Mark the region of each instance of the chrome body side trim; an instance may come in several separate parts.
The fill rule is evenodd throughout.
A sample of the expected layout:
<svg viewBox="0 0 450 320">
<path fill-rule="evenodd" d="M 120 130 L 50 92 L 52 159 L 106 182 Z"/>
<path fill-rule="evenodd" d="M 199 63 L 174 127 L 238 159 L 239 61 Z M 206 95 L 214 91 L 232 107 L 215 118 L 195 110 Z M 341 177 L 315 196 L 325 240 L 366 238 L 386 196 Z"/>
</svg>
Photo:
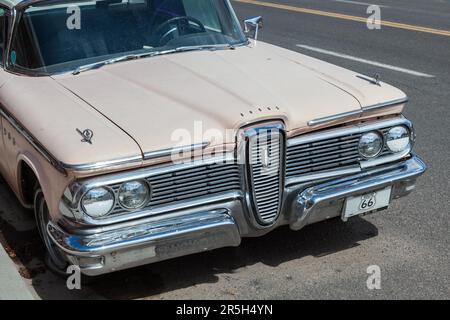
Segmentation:
<svg viewBox="0 0 450 320">
<path fill-rule="evenodd" d="M 23 126 L 0 104 L 0 114 L 32 145 L 34 149 L 40 153 L 50 164 L 62 174 L 67 175 L 67 170 L 82 171 L 89 171 L 107 168 L 112 168 L 117 166 L 126 165 L 138 162 L 142 162 L 142 155 L 138 155 L 121 159 L 112 160 L 108 161 L 76 165 L 68 164 L 62 162 L 58 160 Z"/>
<path fill-rule="evenodd" d="M 385 102 L 367 106 L 363 106 L 360 110 L 356 110 L 343 113 L 322 118 L 312 120 L 308 122 L 308 126 L 315 126 L 325 124 L 329 122 L 340 120 L 347 118 L 352 117 L 359 115 L 362 115 L 367 112 L 377 109 L 390 107 L 406 103 L 408 102 L 408 97 L 397 99 Z"/>
<path fill-rule="evenodd" d="M 192 152 L 199 150 L 202 150 L 208 147 L 211 144 L 208 142 L 204 142 L 202 143 L 185 146 L 175 147 L 173 148 L 154 151 L 144 153 L 144 160 L 147 160 L 159 158 L 169 157 L 172 155 L 177 153 Z"/>
<path fill-rule="evenodd" d="M 37 139 L 34 138 L 32 134 L 28 131 L 0 104 L 0 115 L 16 130 L 29 142 L 36 151 L 40 154 L 57 170 L 62 174 L 67 175 L 64 165 L 58 160 L 43 146 L 39 143 Z"/>
<path fill-rule="evenodd" d="M 365 106 L 362 107 L 363 112 L 367 112 L 376 109 L 384 108 L 407 103 L 409 101 L 408 97 L 403 97 L 405 98 L 402 98 L 386 102 L 374 104 L 373 105 Z"/>
<path fill-rule="evenodd" d="M 86 171 L 90 171 L 109 168 L 113 168 L 119 166 L 131 164 L 145 160 L 150 160 L 169 157 L 175 153 L 188 152 L 192 152 L 205 149 L 209 146 L 209 142 L 204 142 L 204 143 L 186 146 L 176 147 L 169 149 L 165 149 L 148 152 L 144 154 L 144 158 L 140 155 L 133 156 L 125 158 L 99 162 L 94 163 L 78 164 L 71 164 L 61 163 L 67 169 L 68 169 L 80 172 Z"/>
<path fill-rule="evenodd" d="M 122 166 L 132 164 L 139 162 L 142 162 L 142 155 L 137 155 L 135 156 L 127 157 L 125 158 L 106 161 L 92 163 L 80 164 L 70 164 L 62 163 L 62 166 L 67 169 L 79 172 L 88 171 L 98 170 L 108 168 L 113 168 L 118 166 Z"/>
</svg>

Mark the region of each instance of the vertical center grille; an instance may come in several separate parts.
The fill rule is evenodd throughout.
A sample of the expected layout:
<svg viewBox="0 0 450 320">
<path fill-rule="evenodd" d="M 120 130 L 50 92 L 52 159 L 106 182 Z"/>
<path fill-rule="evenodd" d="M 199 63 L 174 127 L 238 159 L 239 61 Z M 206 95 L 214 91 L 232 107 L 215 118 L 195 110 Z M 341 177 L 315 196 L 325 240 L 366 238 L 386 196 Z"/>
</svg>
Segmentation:
<svg viewBox="0 0 450 320">
<path fill-rule="evenodd" d="M 284 136 L 281 130 L 272 128 L 268 129 L 264 129 L 255 130 L 253 135 L 249 137 L 248 143 L 249 184 L 251 194 L 253 210 L 259 223 L 264 225 L 271 224 L 277 219 L 280 213 L 283 187 L 284 161 Z"/>
</svg>

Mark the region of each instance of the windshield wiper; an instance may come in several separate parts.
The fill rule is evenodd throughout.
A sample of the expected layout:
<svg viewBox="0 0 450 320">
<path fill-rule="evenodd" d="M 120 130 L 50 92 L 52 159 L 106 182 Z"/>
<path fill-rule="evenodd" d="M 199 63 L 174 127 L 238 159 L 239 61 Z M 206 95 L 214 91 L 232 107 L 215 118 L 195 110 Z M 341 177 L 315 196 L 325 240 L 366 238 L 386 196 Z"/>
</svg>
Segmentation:
<svg viewBox="0 0 450 320">
<path fill-rule="evenodd" d="M 201 50 L 210 50 L 231 49 L 235 49 L 235 47 L 229 44 L 219 44 L 217 45 L 209 45 L 187 46 L 179 47 L 172 49 L 165 50 L 159 51 L 154 51 L 137 54 L 131 54 L 109 59 L 98 62 L 77 67 L 76 69 L 72 71 L 72 75 L 77 75 L 85 71 L 101 68 L 101 67 L 125 61 L 138 59 L 146 57 L 151 57 L 168 54 L 180 52 L 192 51 Z"/>
<path fill-rule="evenodd" d="M 151 56 L 153 52 L 152 53 L 136 54 L 132 54 L 118 57 L 109 59 L 102 61 L 77 67 L 72 73 L 73 75 L 77 75 L 81 73 L 82 72 L 90 70 L 97 69 L 103 66 L 112 64 L 125 61 L 137 59 L 141 58 L 145 56 Z"/>
<path fill-rule="evenodd" d="M 174 50 L 176 50 L 175 52 L 189 51 L 200 50 L 210 50 L 210 51 L 226 49 L 235 49 L 235 47 L 233 45 L 229 44 L 214 44 L 212 45 L 204 45 L 188 46 L 184 46 L 175 48 Z"/>
</svg>

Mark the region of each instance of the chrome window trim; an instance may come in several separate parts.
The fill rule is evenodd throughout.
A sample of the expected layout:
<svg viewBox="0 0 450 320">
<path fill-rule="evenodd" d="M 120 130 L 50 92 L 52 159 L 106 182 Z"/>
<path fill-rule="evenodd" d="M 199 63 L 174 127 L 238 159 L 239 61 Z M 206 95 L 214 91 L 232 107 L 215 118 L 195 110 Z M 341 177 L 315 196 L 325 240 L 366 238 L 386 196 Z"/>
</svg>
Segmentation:
<svg viewBox="0 0 450 320">
<path fill-rule="evenodd" d="M 339 114 L 321 118 L 315 119 L 308 122 L 308 126 L 315 126 L 325 124 L 329 122 L 340 120 L 349 117 L 359 115 L 363 115 L 364 113 L 378 109 L 390 107 L 403 104 L 408 102 L 408 96 L 403 98 L 397 99 L 367 106 L 360 107 L 362 109 L 347 112 Z"/>
<path fill-rule="evenodd" d="M 0 3 L 0 8 L 4 10 L 5 10 L 5 16 L 7 19 L 5 25 L 6 29 L 3 35 L 6 37 L 3 40 L 4 43 L 3 46 L 2 58 L 0 62 L 1 66 L 0 66 L 3 70 L 4 69 L 7 55 L 7 51 L 9 39 L 9 30 L 11 29 L 12 23 L 12 15 L 11 8 L 2 3 Z"/>
</svg>

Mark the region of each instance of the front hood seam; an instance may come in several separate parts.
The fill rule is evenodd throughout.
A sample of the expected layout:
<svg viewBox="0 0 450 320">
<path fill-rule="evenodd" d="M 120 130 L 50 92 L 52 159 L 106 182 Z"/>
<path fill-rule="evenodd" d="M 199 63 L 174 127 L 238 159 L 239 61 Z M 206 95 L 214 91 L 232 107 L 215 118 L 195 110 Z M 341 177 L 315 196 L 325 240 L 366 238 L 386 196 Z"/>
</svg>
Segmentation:
<svg viewBox="0 0 450 320">
<path fill-rule="evenodd" d="M 141 147 L 135 138 L 132 136 L 125 130 L 115 122 L 99 110 L 96 108 L 90 103 L 75 92 L 57 80 L 55 78 L 51 77 L 55 82 L 63 88 L 67 90 L 89 106 L 113 124 L 123 132 L 131 139 L 135 142 L 135 143 L 139 149 L 141 154 L 142 160 L 144 159 L 144 153 Z"/>
</svg>

